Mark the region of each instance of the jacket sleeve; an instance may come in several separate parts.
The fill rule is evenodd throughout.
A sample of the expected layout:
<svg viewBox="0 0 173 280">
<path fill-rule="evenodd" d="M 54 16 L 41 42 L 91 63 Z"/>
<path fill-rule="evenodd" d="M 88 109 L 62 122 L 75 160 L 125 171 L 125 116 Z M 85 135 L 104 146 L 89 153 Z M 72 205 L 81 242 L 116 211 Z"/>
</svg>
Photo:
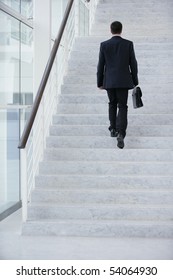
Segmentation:
<svg viewBox="0 0 173 280">
<path fill-rule="evenodd" d="M 135 55 L 133 44 L 134 43 L 131 43 L 130 48 L 130 60 L 129 65 L 130 63 L 130 68 L 132 76 L 132 79 L 135 87 L 136 86 L 138 85 L 138 68 L 137 61 Z"/>
<path fill-rule="evenodd" d="M 104 73 L 105 65 L 105 59 L 102 47 L 102 43 L 100 46 L 99 59 L 97 67 L 97 86 L 99 87 L 103 86 Z"/>
</svg>

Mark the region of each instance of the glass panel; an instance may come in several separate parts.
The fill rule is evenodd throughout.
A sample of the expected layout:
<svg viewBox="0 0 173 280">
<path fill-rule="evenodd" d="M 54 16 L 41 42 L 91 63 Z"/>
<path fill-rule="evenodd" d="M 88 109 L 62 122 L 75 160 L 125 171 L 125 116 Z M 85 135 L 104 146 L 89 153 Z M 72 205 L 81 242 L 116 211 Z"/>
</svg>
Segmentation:
<svg viewBox="0 0 173 280">
<path fill-rule="evenodd" d="M 1 2 L 3 3 L 17 12 L 22 14 L 24 17 L 29 18 L 27 19 L 33 18 L 33 0 L 0 0 L 0 4 Z"/>
<path fill-rule="evenodd" d="M 21 0 L 21 14 L 27 18 L 30 19 L 28 18 L 33 18 L 33 0 Z"/>
<path fill-rule="evenodd" d="M 5 109 L 3 108 L 9 105 L 28 105 L 33 103 L 33 30 L 29 27 L 1 11 L 0 12 L 0 91 L 0 155 L 1 153 L 0 162 L 0 213 L 1 213 L 13 205 L 19 202 L 20 198 L 19 166 L 19 151 L 18 147 L 20 131 L 22 131 L 27 118 L 29 114 L 30 109 L 23 110 L 15 109 Z"/>
<path fill-rule="evenodd" d="M 13 9 L 18 12 L 20 12 L 20 0 L 0 0 L 0 2 L 4 3 L 5 4 Z"/>
<path fill-rule="evenodd" d="M 5 210 L 14 205 L 20 200 L 19 183 L 19 151 L 18 147 L 19 137 L 19 110 L 0 110 L 0 131 L 1 129 L 0 138 L 0 155 L 1 153 L 0 162 L 0 167 L 1 165 L 0 172 L 0 213 L 4 212 Z"/>
<path fill-rule="evenodd" d="M 14 103 L 14 99 L 15 95 L 19 93 L 19 68 L 20 70 L 19 63 L 20 63 L 19 58 L 20 41 L 19 40 L 19 22 L 15 19 L 4 13 L 5 12 L 0 11 L 0 57 L 0 126 L 0 155 L 1 153 L 0 162 L 0 213 L 19 201 L 19 152 L 18 148 L 19 134 L 19 110 L 3 110 L 2 107 Z"/>
<path fill-rule="evenodd" d="M 0 103 L 1 105 L 12 104 L 16 93 L 18 94 L 19 92 L 19 49 L 20 45 L 19 38 L 19 22 L 15 19 L 4 13 L 4 12 L 0 11 L 0 67 Z"/>
</svg>

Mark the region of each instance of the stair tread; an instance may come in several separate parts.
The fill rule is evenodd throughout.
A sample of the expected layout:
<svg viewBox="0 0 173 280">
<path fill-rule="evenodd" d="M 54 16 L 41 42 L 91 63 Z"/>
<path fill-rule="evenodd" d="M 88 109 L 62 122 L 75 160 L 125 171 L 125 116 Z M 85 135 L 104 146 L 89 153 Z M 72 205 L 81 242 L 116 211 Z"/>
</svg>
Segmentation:
<svg viewBox="0 0 173 280">
<path fill-rule="evenodd" d="M 76 164 L 82 165 L 87 164 L 87 165 L 90 164 L 94 165 L 95 163 L 100 164 L 110 163 L 116 165 L 128 165 L 132 164 L 136 165 L 138 164 L 140 165 L 145 164 L 145 165 L 149 164 L 153 164 L 153 163 L 157 165 L 163 165 L 168 164 L 172 165 L 172 161 L 166 161 L 166 160 L 163 162 L 158 162 L 157 160 L 149 161 L 127 161 L 123 161 L 119 162 L 111 160 L 106 160 L 101 162 L 97 160 L 89 161 L 85 160 L 81 161 L 82 160 L 76 160 L 75 163 Z M 63 163 L 74 163 L 74 161 L 72 160 L 59 160 L 61 161 L 53 160 L 48 160 L 49 164 L 53 164 L 56 163 L 57 165 Z M 46 159 L 45 161 L 40 164 L 44 165 L 42 164 L 46 163 Z"/>
<path fill-rule="evenodd" d="M 85 124 L 84 125 L 80 124 L 76 124 L 70 125 L 72 124 L 69 124 L 65 125 L 66 128 L 75 127 L 83 128 L 84 127 L 88 127 L 93 129 L 94 128 L 101 128 L 99 127 L 104 128 L 108 131 L 107 129 L 109 128 L 103 124 L 92 124 L 94 125 L 88 124 L 89 125 Z M 170 124 L 165 124 L 167 125 L 162 124 L 156 125 L 158 124 L 147 124 L 149 125 L 143 124 L 142 127 L 146 128 L 161 127 L 161 129 L 165 127 L 171 128 L 173 126 Z M 64 127 L 64 124 L 58 124 L 54 123 L 56 124 L 52 124 L 51 127 L 56 127 L 54 128 L 58 127 L 62 128 Z M 133 127 L 140 128 L 141 128 L 141 125 L 137 125 L 133 126 Z M 132 126 L 129 124 L 128 128 L 131 128 Z"/>
<path fill-rule="evenodd" d="M 80 138 L 78 137 L 85 138 L 92 138 L 105 139 L 103 138 L 110 139 L 116 139 L 116 137 L 114 138 L 110 138 L 109 132 L 107 130 L 107 135 L 103 136 L 93 135 L 90 136 L 90 135 L 87 136 L 86 134 L 85 136 L 81 135 L 82 136 L 78 135 L 77 136 L 75 135 L 68 136 L 62 135 L 63 136 L 59 135 L 51 135 L 47 137 L 50 138 Z M 137 136 L 133 135 L 135 136 L 128 136 L 129 139 L 143 138 L 156 139 L 154 138 L 161 139 L 167 139 L 165 138 L 173 139 L 173 136 L 147 136 L 143 135 L 141 136 Z"/>
<path fill-rule="evenodd" d="M 121 209 L 127 208 L 134 209 L 138 208 L 139 209 L 149 209 L 147 208 L 154 209 L 161 209 L 159 208 L 166 209 L 173 209 L 173 205 L 172 204 L 168 204 L 163 206 L 163 204 L 151 205 L 152 204 L 138 204 L 140 203 L 132 204 L 127 204 L 129 203 L 121 204 L 117 204 L 119 203 L 113 204 L 108 204 L 104 203 L 104 205 L 100 203 L 70 203 L 64 204 L 66 203 L 61 203 L 51 202 L 51 205 L 50 203 L 40 202 L 33 202 L 28 206 L 31 207 L 41 207 L 60 208 L 71 208 L 69 209 L 76 208 L 84 208 L 82 209 L 89 208 L 94 208 L 100 209 L 98 208 L 105 209 L 103 208 L 109 209 L 116 208 Z"/>
<path fill-rule="evenodd" d="M 138 188 L 131 189 L 127 191 L 127 189 L 125 188 L 123 189 L 122 187 L 118 189 L 117 187 L 114 188 L 112 187 L 106 190 L 102 189 L 95 188 L 97 187 L 91 189 L 83 188 L 82 189 L 78 187 L 79 188 L 72 188 L 71 190 L 67 189 L 56 190 L 55 188 L 50 189 L 50 188 L 44 189 L 40 187 L 36 187 L 34 190 L 34 192 L 40 191 L 41 190 L 43 192 L 49 192 L 47 191 L 54 192 L 78 192 L 101 193 L 113 193 L 124 194 L 122 193 L 130 194 L 137 193 L 144 194 L 148 193 L 165 194 L 172 194 L 173 192 L 173 190 L 162 188 L 164 189 L 157 189 L 159 190 L 154 189 L 150 190 L 146 190 L 144 185 L 144 189 L 142 190 L 136 189 Z"/>
<path fill-rule="evenodd" d="M 151 174 L 150 176 L 142 175 L 137 175 L 127 174 L 126 177 L 129 178 L 149 178 L 169 178 L 173 179 L 173 175 L 165 175 L 161 174 L 153 175 Z M 121 174 L 117 175 L 109 174 L 111 175 L 103 174 L 105 175 L 100 174 L 94 175 L 96 174 L 86 174 L 82 176 L 82 177 L 86 178 L 89 177 L 94 178 L 95 176 L 99 178 L 113 178 L 111 177 L 118 178 L 124 178 L 124 175 Z M 40 174 L 35 177 L 39 177 L 37 176 L 42 177 L 55 178 L 60 177 L 68 177 L 68 175 L 66 174 L 48 174 Z M 71 177 L 80 178 L 81 178 L 81 174 L 70 174 Z"/>
<path fill-rule="evenodd" d="M 169 225 L 173 226 L 173 221 L 169 221 L 167 220 L 165 221 L 161 220 L 157 221 L 151 220 L 133 220 L 135 221 L 129 220 L 91 220 L 85 219 L 87 220 L 79 219 L 75 219 L 73 220 L 69 219 L 63 220 L 65 219 L 47 219 L 43 220 L 39 219 L 41 220 L 27 220 L 27 223 L 37 223 L 39 222 L 41 224 L 49 223 L 53 223 L 72 224 L 70 223 L 79 224 L 106 224 L 125 225 L 138 225 L 142 224 L 151 225 Z"/>
<path fill-rule="evenodd" d="M 115 151 L 117 153 L 121 153 L 121 150 L 116 150 L 113 148 L 98 148 L 100 147 L 96 148 L 73 148 L 69 147 L 65 148 L 57 147 L 48 147 L 47 146 L 46 151 L 57 151 L 61 150 L 62 151 L 66 150 L 69 151 L 73 150 L 86 151 L 86 150 L 89 151 L 93 151 L 95 149 L 99 151 Z M 166 149 L 166 151 L 165 150 L 165 148 L 152 148 L 151 147 L 150 152 L 157 152 L 158 154 L 158 150 L 162 152 L 167 152 L 173 152 L 173 149 L 169 148 Z M 122 151 L 125 153 L 133 152 L 134 150 L 134 154 L 136 152 L 143 152 L 141 153 L 146 152 L 149 150 L 146 148 L 144 148 L 140 150 L 135 148 L 132 150 L 127 150 L 129 149 Z M 79 136 L 74 136 L 77 137 Z M 130 137 L 129 135 L 128 137 Z"/>
<path fill-rule="evenodd" d="M 79 187 L 74 186 L 70 187 L 71 186 L 65 187 L 63 186 L 62 188 L 58 186 L 59 187 L 50 187 L 50 186 L 46 188 L 47 187 L 41 188 L 43 187 L 36 186 L 34 192 L 40 191 L 45 192 L 65 192 L 63 193 L 68 192 L 82 192 L 97 193 L 101 193 L 101 194 L 106 192 L 107 193 L 119 193 L 121 194 L 125 192 L 126 193 L 138 193 L 143 194 L 141 193 L 147 194 L 145 193 L 158 194 L 163 193 L 168 195 L 173 193 L 173 186 L 172 184 L 172 189 L 170 188 L 162 187 L 156 187 L 152 189 L 153 188 L 148 188 L 147 185 L 143 185 L 144 190 L 140 189 L 138 188 L 140 187 L 134 187 L 132 184 L 130 189 L 130 187 L 129 187 L 128 191 L 126 186 L 126 188 L 115 186 L 114 188 L 112 187 L 107 188 L 106 190 L 103 188 L 98 189 L 97 187 L 92 187 L 89 189 L 85 188 L 87 187 L 83 187 L 77 186 Z"/>
<path fill-rule="evenodd" d="M 80 113 L 76 114 L 77 113 L 69 114 L 61 113 L 56 115 L 54 115 L 58 117 L 63 116 L 65 116 L 72 117 L 70 116 L 77 117 L 79 118 L 79 115 L 82 116 L 80 115 L 85 116 L 99 116 L 100 118 L 100 115 L 106 117 L 107 120 L 107 116 L 106 112 L 105 114 L 97 114 L 99 113 L 95 114 L 89 113 L 88 114 L 84 113 Z M 155 116 L 173 116 L 173 114 L 169 113 L 159 114 L 153 113 L 149 113 L 146 115 Z M 140 112 L 140 113 L 137 114 L 139 116 L 145 116 L 146 114 Z M 131 113 L 128 114 L 130 117 L 131 115 L 136 117 L 136 114 Z"/>
</svg>

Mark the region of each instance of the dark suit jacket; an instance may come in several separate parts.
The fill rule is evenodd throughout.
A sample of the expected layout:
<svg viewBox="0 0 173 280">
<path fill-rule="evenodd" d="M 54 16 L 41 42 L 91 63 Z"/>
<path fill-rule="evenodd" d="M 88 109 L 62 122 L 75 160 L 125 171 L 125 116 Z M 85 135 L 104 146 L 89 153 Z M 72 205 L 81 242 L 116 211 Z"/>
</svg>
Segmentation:
<svg viewBox="0 0 173 280">
<path fill-rule="evenodd" d="M 97 86 L 99 87 L 103 86 L 104 89 L 117 88 L 126 88 L 131 89 L 138 84 L 138 79 L 137 72 L 138 72 L 134 49 L 132 42 L 123 38 L 119 36 L 114 36 L 108 40 L 101 43 L 100 47 L 99 60 L 97 70 Z"/>
</svg>

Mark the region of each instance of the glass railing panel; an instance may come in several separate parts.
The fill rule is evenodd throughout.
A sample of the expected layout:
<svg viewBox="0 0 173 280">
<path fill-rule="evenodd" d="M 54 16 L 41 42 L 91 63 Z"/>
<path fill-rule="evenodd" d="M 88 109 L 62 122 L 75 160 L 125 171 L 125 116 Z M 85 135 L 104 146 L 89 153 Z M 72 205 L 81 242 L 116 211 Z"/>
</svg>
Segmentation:
<svg viewBox="0 0 173 280">
<path fill-rule="evenodd" d="M 21 14 L 27 18 L 28 19 L 32 19 L 33 17 L 33 0 L 21 0 Z"/>
<path fill-rule="evenodd" d="M 1 154 L 0 161 L 0 167 L 1 165 L 0 172 L 0 215 L 9 208 L 16 204 L 20 201 L 20 195 L 19 172 L 20 168 L 19 163 L 19 151 L 18 147 L 19 135 L 19 126 L 20 114 L 19 109 L 15 110 L 2 109 L 0 108 L 0 154 Z"/>
<path fill-rule="evenodd" d="M 19 13 L 20 11 L 20 0 L 0 0 L 0 2 L 4 3 L 6 5 L 14 10 Z"/>
<path fill-rule="evenodd" d="M 33 17 L 33 0 L 0 0 L 0 3 L 3 3 L 4 4 L 16 12 L 20 14 L 26 18 L 27 19 L 32 19 Z"/>
<path fill-rule="evenodd" d="M 18 93 L 20 88 L 19 83 L 19 78 L 20 72 L 19 74 L 20 64 L 20 52 L 19 54 L 20 46 L 20 32 L 19 34 L 20 25 L 19 21 L 10 16 L 4 12 L 0 11 L 1 32 L 0 41 L 0 104 L 3 105 L 9 104 L 13 104 L 13 99 L 16 93 Z"/>
<path fill-rule="evenodd" d="M 1 27 L 2 31 L 0 39 L 0 106 L 17 105 L 31 105 L 33 102 L 33 31 L 31 28 L 15 19 L 4 12 L 0 11 L 0 22 L 2 23 Z"/>
<path fill-rule="evenodd" d="M 20 162 L 18 145 L 20 137 L 27 119 L 30 113 L 30 108 L 25 107 L 33 103 L 33 29 L 19 21 L 3 11 L 0 11 L 0 91 L 0 155 L 1 153 L 0 162 L 0 220 L 4 217 L 3 213 L 8 212 L 8 210 L 15 205 L 20 203 L 20 181 L 19 176 L 20 166 Z"/>
<path fill-rule="evenodd" d="M 1 153 L 0 162 L 0 215 L 0 220 L 7 216 L 12 211 L 9 209 L 18 209 L 20 207 L 21 201 L 20 174 L 21 167 L 20 156 L 20 152 L 18 148 L 18 145 L 20 137 L 20 133 L 23 129 L 25 125 L 31 109 L 31 106 L 11 105 L 3 106 L 5 105 L 0 105 L 0 132 L 1 130 L 0 139 L 0 155 Z M 30 153 L 32 158 L 32 149 L 29 144 L 30 149 Z M 32 140 L 32 134 L 31 137 Z"/>
</svg>

